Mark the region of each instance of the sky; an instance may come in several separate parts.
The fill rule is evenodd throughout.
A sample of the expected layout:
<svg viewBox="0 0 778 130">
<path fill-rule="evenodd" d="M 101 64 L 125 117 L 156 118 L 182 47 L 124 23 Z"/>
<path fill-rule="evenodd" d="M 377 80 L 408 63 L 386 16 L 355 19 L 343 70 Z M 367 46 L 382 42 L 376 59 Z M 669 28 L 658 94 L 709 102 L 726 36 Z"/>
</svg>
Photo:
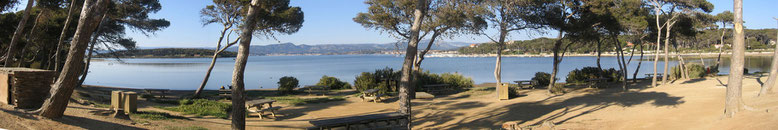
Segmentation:
<svg viewBox="0 0 778 130">
<path fill-rule="evenodd" d="M 264 45 L 282 43 L 306 44 L 310 45 L 323 44 L 347 44 L 370 43 L 387 43 L 398 41 L 388 34 L 375 30 L 367 29 L 352 21 L 356 14 L 367 10 L 367 6 L 363 0 L 291 0 L 290 5 L 301 7 L 305 16 L 302 28 L 296 33 L 289 35 L 277 35 L 275 40 L 259 36 L 255 36 L 252 41 L 252 45 Z M 149 36 L 136 32 L 129 31 L 127 35 L 137 41 L 137 45 L 141 47 L 214 47 L 218 39 L 219 32 L 222 28 L 220 24 L 202 25 L 199 12 L 204 6 L 212 4 L 212 0 L 160 0 L 163 9 L 158 12 L 149 16 L 153 18 L 163 18 L 171 22 L 170 27 Z M 778 17 L 778 12 L 774 8 L 778 7 L 778 0 L 744 0 L 744 25 L 751 29 L 776 28 L 776 22 L 772 17 Z M 521 31 L 510 34 L 509 40 L 524 40 L 542 37 L 555 37 L 555 33 L 549 33 Z M 442 39 L 446 41 L 477 43 L 489 42 L 488 38 L 482 35 L 465 35 L 448 39 Z M 727 10 L 733 10 L 733 0 L 708 0 L 716 6 L 711 14 L 715 14 Z M 27 1 L 22 1 L 19 5 L 24 6 Z M 486 32 L 493 34 L 497 31 L 491 30 Z M 233 35 L 232 39 L 238 37 Z"/>
</svg>

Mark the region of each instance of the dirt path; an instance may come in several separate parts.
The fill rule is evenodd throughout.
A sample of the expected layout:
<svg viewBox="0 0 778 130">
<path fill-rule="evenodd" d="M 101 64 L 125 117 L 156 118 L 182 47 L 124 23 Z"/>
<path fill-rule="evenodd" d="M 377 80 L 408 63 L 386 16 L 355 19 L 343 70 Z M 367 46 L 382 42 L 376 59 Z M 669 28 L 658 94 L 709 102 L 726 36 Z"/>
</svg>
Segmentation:
<svg viewBox="0 0 778 130">
<path fill-rule="evenodd" d="M 765 129 L 778 128 L 778 95 L 756 98 L 760 83 L 752 76 L 745 79 L 743 90 L 743 99 L 746 104 L 757 109 L 756 111 L 743 110 L 734 118 L 722 118 L 723 112 L 725 87 L 720 85 L 716 78 L 679 82 L 655 88 L 645 88 L 647 83 L 633 84 L 634 88 L 624 93 L 617 87 L 606 89 L 578 89 L 563 95 L 550 95 L 543 89 L 523 91 L 525 96 L 503 101 L 494 100 L 493 89 L 487 89 L 480 91 L 470 91 L 436 98 L 432 100 L 414 100 L 414 129 L 496 129 L 505 123 L 515 123 L 521 126 L 532 126 L 552 121 L 556 128 L 569 129 Z M 183 128 L 194 126 L 210 129 L 228 129 L 230 124 L 229 119 L 213 118 L 198 118 L 147 106 L 139 109 L 143 111 L 159 111 L 187 117 L 187 119 L 130 121 L 114 119 L 98 113 L 104 109 L 71 103 L 63 119 L 50 120 L 21 113 L 4 106 L 0 115 L 0 128 L 11 129 L 160 129 Z M 395 98 L 383 103 L 362 102 L 359 98 L 347 96 L 347 100 L 297 106 L 277 104 L 284 107 L 279 112 L 278 119 L 268 119 L 260 120 L 255 114 L 247 118 L 247 129 L 297 129 L 309 127 L 308 121 L 337 117 L 395 111 L 398 105 L 394 102 Z M 767 77 L 762 77 L 759 81 L 765 81 Z M 726 81 L 726 76 L 718 78 Z"/>
</svg>

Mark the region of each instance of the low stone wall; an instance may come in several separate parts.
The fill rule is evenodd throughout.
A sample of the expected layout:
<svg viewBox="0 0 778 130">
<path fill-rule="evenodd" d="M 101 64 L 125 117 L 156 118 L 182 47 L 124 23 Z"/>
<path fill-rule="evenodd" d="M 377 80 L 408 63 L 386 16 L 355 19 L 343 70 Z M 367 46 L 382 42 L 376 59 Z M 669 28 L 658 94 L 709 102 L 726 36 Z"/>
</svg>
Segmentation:
<svg viewBox="0 0 778 130">
<path fill-rule="evenodd" d="M 11 102 L 9 102 L 17 107 L 15 108 L 28 109 L 36 109 L 40 107 L 45 99 L 48 95 L 54 80 L 55 75 L 55 71 L 35 69 L 23 68 L 0 68 L 0 76 L 4 76 L 8 78 L 7 83 L 1 83 L 9 89 L 11 95 L 10 96 Z M 0 95 L 1 96 L 8 96 L 6 95 Z"/>
</svg>

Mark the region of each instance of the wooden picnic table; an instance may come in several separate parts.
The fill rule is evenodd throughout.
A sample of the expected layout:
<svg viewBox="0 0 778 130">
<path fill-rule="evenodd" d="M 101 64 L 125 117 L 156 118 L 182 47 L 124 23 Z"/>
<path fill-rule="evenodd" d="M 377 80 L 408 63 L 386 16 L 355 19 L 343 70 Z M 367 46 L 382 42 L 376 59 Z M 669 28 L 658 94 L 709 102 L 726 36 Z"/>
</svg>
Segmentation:
<svg viewBox="0 0 778 130">
<path fill-rule="evenodd" d="M 161 94 L 161 98 L 165 98 L 165 93 L 171 91 L 168 89 L 151 89 L 148 88 L 144 89 L 145 92 L 151 95 L 154 95 L 154 92 L 159 92 Z"/>
<path fill-rule="evenodd" d="M 423 85 L 422 87 L 422 91 L 427 92 L 433 94 L 437 94 L 451 89 L 449 84 L 432 84 L 430 85 Z"/>
<path fill-rule="evenodd" d="M 649 74 L 645 74 L 647 79 L 650 78 L 654 77 L 654 74 L 652 73 L 647 73 Z M 663 76 L 663 73 L 657 73 L 657 76 L 658 78 Z"/>
<path fill-rule="evenodd" d="M 520 89 L 521 88 L 525 88 L 523 87 L 527 86 L 532 89 L 534 89 L 535 85 L 534 81 L 532 80 L 517 80 L 519 81 L 514 81 L 515 84 L 516 82 Z"/>
<path fill-rule="evenodd" d="M 262 115 L 263 115 L 265 111 L 267 111 L 271 112 L 272 115 L 275 119 L 275 111 L 276 111 L 282 107 L 274 107 L 273 108 L 272 103 L 276 102 L 276 100 L 268 99 L 257 99 L 259 100 L 254 100 L 248 101 L 245 103 L 246 107 L 249 111 L 249 112 L 258 113 L 261 120 L 262 119 L 263 119 Z M 251 108 L 256 108 L 256 110 L 252 110 Z M 264 107 L 265 105 L 266 103 L 268 107 Z"/>
<path fill-rule="evenodd" d="M 328 92 L 330 88 L 329 86 L 319 85 L 307 85 L 300 89 L 307 90 L 310 96 L 314 90 L 320 90 L 322 94 L 323 95 L 324 95 Z"/>
<path fill-rule="evenodd" d="M 364 115 L 345 117 L 329 119 L 309 121 L 309 123 L 314 126 L 307 129 L 311 130 L 318 129 L 322 130 L 326 129 L 330 129 L 338 127 L 344 127 L 347 129 L 351 129 L 352 126 L 356 126 L 363 125 L 371 129 L 381 129 L 402 128 L 406 128 L 405 123 L 402 123 L 401 120 L 408 120 L 408 114 L 403 114 L 396 112 L 391 112 L 389 113 L 384 113 Z M 384 122 L 388 125 L 384 126 L 377 126 L 377 122 Z M 391 122 L 395 122 L 394 126 Z"/>
</svg>

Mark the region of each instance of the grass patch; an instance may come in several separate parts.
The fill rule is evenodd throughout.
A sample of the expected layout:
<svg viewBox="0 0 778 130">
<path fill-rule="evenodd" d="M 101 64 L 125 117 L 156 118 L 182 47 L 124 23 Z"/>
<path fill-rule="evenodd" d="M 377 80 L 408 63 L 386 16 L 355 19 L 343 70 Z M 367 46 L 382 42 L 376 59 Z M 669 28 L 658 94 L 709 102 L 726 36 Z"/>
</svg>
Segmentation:
<svg viewBox="0 0 778 130">
<path fill-rule="evenodd" d="M 495 88 L 493 87 L 474 87 L 467 91 L 463 92 L 462 93 L 466 95 L 476 96 L 489 94 L 495 92 Z"/>
<path fill-rule="evenodd" d="M 92 101 L 88 101 L 96 107 L 101 108 L 108 108 L 111 106 L 108 104 L 104 104 Z"/>
<path fill-rule="evenodd" d="M 227 112 L 231 109 L 231 103 L 224 103 L 216 101 L 204 99 L 198 99 L 194 100 L 183 100 L 179 101 L 179 106 L 173 107 L 166 107 L 162 109 L 174 111 L 181 112 L 185 114 L 189 114 L 199 116 L 214 116 L 222 118 L 227 118 L 228 116 Z"/>
<path fill-rule="evenodd" d="M 345 100 L 346 99 L 342 96 L 327 97 L 321 98 L 303 98 L 292 96 L 282 96 L 278 97 L 267 97 L 268 99 L 272 99 L 277 101 L 281 103 L 293 105 L 302 105 L 306 104 L 323 103 L 328 102 Z"/>
<path fill-rule="evenodd" d="M 204 127 L 196 126 L 181 127 L 177 126 L 166 126 L 165 129 L 168 130 L 209 130 L 205 128 Z"/>
<path fill-rule="evenodd" d="M 178 119 L 186 119 L 186 118 L 178 116 L 171 115 L 167 113 L 162 112 L 150 111 L 138 111 L 138 112 L 130 114 L 131 117 L 134 118 L 139 118 L 153 120 L 161 120 Z"/>
</svg>

